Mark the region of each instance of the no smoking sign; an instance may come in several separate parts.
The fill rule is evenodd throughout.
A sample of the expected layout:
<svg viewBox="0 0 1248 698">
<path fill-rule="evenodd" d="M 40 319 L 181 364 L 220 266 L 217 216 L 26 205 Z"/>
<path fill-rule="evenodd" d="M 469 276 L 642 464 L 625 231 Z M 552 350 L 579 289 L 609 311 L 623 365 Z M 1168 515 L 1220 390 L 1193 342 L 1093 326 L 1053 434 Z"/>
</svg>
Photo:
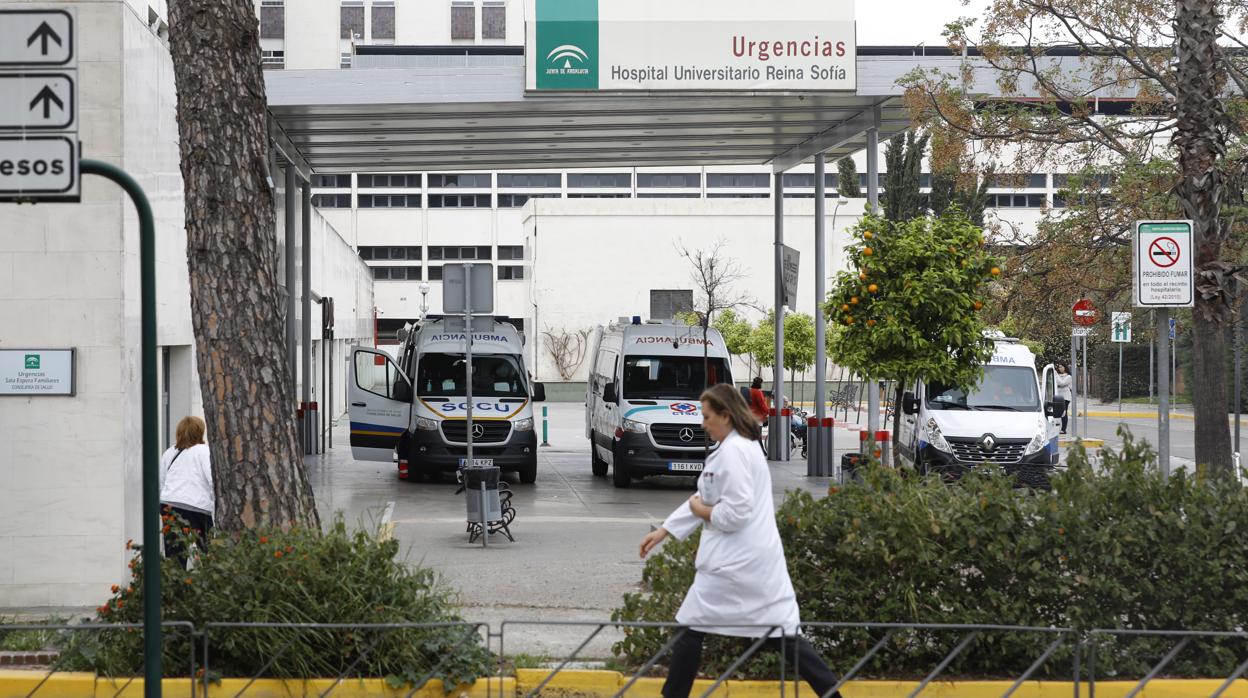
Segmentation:
<svg viewBox="0 0 1248 698">
<path fill-rule="evenodd" d="M 1133 248 L 1133 268 L 1135 305 L 1142 307 L 1191 307 L 1194 301 L 1194 272 L 1192 254 L 1192 225 L 1190 221 L 1141 221 L 1136 223 L 1136 230 Z"/>
</svg>

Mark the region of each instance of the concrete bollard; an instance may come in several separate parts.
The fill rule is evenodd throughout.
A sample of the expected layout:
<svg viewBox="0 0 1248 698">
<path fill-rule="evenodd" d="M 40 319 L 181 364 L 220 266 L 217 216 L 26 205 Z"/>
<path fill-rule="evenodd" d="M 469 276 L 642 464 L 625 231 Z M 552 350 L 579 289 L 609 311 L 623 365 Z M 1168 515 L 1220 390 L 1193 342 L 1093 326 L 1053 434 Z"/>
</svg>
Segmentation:
<svg viewBox="0 0 1248 698">
<path fill-rule="evenodd" d="M 807 476 L 816 476 L 820 475 L 822 447 L 821 439 L 822 435 L 817 417 L 807 417 L 806 443 L 807 449 Z"/>
<path fill-rule="evenodd" d="M 891 463 L 891 445 L 890 432 L 884 430 L 875 432 L 875 450 L 874 455 L 881 463 L 887 466 Z"/>
<path fill-rule="evenodd" d="M 835 476 L 837 465 L 835 459 L 835 419 L 826 416 L 820 426 L 821 437 L 821 474 L 828 477 Z"/>
</svg>

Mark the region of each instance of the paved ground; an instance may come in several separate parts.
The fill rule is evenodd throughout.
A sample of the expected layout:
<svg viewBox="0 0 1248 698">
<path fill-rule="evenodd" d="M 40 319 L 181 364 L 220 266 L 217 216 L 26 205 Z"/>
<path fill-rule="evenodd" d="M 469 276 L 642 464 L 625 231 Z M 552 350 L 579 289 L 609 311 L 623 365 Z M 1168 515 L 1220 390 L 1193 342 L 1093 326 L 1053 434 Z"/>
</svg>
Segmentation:
<svg viewBox="0 0 1248 698">
<path fill-rule="evenodd" d="M 356 461 L 350 457 L 344 428 L 336 432 L 334 452 L 311 460 L 309 473 L 323 517 L 341 510 L 350 522 L 369 522 L 379 518 L 389 502 L 393 502 L 394 533 L 412 560 L 438 569 L 461 593 L 465 616 L 496 625 L 502 621 L 606 621 L 625 593 L 638 589 L 643 565 L 636 550 L 641 537 L 692 493 L 692 479 L 658 478 L 642 480 L 626 491 L 614 488 L 609 479 L 591 476 L 588 445 L 583 433 L 583 404 L 551 403 L 550 408 L 550 448 L 540 449 L 538 481 L 533 485 L 521 485 L 509 474 L 517 516 L 512 528 L 516 542 L 493 538 L 489 548 L 469 544 L 464 527 L 464 499 L 456 495 L 452 478 L 438 485 L 397 481 L 393 464 Z M 591 631 L 571 628 L 541 630 L 516 627 L 507 630 L 508 644 L 516 637 L 531 655 L 572 648 Z M 772 464 L 773 486 L 778 499 L 794 488 L 825 495 L 829 480 L 805 477 L 805 461 Z M 858 446 L 857 436 L 845 430 L 837 444 Z M 596 642 L 590 653 L 606 657 L 610 642 Z"/>
</svg>

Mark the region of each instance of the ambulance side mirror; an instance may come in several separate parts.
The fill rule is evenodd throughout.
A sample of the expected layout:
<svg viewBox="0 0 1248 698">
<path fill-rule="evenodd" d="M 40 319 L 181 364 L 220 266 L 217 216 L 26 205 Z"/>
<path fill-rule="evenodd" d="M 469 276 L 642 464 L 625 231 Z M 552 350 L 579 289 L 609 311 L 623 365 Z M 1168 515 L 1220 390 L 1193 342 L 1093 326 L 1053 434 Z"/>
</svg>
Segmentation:
<svg viewBox="0 0 1248 698">
<path fill-rule="evenodd" d="M 618 398 L 616 386 L 615 382 L 608 382 L 603 389 L 603 398 L 604 402 L 615 404 L 618 403 Z"/>
<path fill-rule="evenodd" d="M 545 389 L 543 383 L 538 382 L 533 384 L 532 399 L 535 402 L 543 402 L 547 400 Z"/>
<path fill-rule="evenodd" d="M 919 402 L 913 392 L 908 391 L 903 394 L 902 404 L 903 414 L 912 415 L 919 413 Z"/>
</svg>

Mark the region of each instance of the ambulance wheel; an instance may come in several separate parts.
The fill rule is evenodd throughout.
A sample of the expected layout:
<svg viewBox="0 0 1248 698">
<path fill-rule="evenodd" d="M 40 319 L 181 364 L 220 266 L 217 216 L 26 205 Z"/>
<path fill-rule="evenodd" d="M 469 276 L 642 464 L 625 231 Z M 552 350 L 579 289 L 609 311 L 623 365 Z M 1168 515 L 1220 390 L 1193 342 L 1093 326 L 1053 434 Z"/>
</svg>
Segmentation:
<svg viewBox="0 0 1248 698">
<path fill-rule="evenodd" d="M 594 442 L 594 436 L 591 434 L 591 465 L 593 477 L 604 477 L 607 475 L 609 464 L 598 455 L 597 447 Z"/>
<path fill-rule="evenodd" d="M 522 484 L 531 484 L 535 483 L 537 475 L 537 460 L 535 456 L 532 461 L 525 464 L 518 469 L 519 479 Z"/>
<path fill-rule="evenodd" d="M 617 457 L 612 465 L 612 475 L 614 488 L 630 488 L 632 479 L 626 468 L 620 463 L 620 459 Z"/>
</svg>

